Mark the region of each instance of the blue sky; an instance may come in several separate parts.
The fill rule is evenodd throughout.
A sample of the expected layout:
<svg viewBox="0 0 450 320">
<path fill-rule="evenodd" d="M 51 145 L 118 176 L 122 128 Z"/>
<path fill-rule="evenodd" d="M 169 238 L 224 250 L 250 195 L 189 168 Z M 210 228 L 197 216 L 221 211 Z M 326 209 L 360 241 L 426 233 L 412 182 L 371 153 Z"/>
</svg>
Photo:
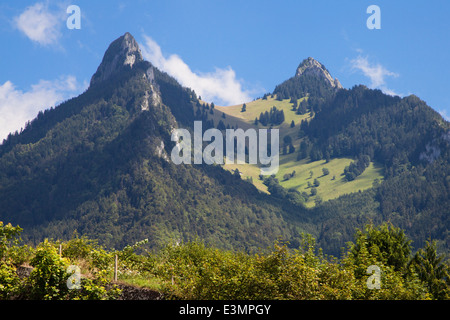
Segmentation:
<svg viewBox="0 0 450 320">
<path fill-rule="evenodd" d="M 450 40 L 450 0 L 425 1 L 383 0 L 325 0 L 307 1 L 197 0 L 185 1 L 159 0 L 109 1 L 75 0 L 59 1 L 43 0 L 39 1 L 8 1 L 0 4 L 0 39 L 2 46 L 0 53 L 0 139 L 24 126 L 25 122 L 34 118 L 40 110 L 44 110 L 84 91 L 110 42 L 128 31 L 136 38 L 146 59 L 174 76 L 184 85 L 192 87 L 204 99 L 223 105 L 242 103 L 272 91 L 276 85 L 294 75 L 296 68 L 303 59 L 311 56 L 323 63 L 334 77 L 338 78 L 345 88 L 360 84 L 402 96 L 414 93 L 449 120 L 450 114 Z M 370 16 L 366 11 L 370 5 L 378 5 L 381 11 L 381 29 L 370 30 L 365 23 Z M 73 4 L 81 9 L 81 29 L 68 29 L 66 23 L 69 16 L 65 9 Z"/>
</svg>

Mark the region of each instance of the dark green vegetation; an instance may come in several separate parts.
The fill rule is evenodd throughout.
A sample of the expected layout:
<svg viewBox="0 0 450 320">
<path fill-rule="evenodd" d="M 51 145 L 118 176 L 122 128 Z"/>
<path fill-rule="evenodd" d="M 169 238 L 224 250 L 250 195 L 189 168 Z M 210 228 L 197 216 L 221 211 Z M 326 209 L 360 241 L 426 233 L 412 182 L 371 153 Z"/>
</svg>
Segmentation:
<svg viewBox="0 0 450 320">
<path fill-rule="evenodd" d="M 449 123 L 444 121 L 441 116 L 416 97 L 412 96 L 401 99 L 397 97 L 390 97 L 377 90 L 369 90 L 361 85 L 350 90 L 339 90 L 334 98 L 323 104 L 316 105 L 316 117 L 301 127 L 301 134 L 306 136 L 311 146 L 310 155 L 311 159 L 345 156 L 351 156 L 356 159 L 355 164 L 346 174 L 351 179 L 367 166 L 369 159 L 373 159 L 384 166 L 385 179 L 380 185 L 375 187 L 374 199 L 379 207 L 374 213 L 383 221 L 391 221 L 397 226 L 405 228 L 414 241 L 415 246 L 422 246 L 427 237 L 441 240 L 442 249 L 448 252 L 449 248 L 450 180 L 450 146 Z"/>
<path fill-rule="evenodd" d="M 256 125 L 259 121 L 263 126 L 274 125 L 278 125 L 284 122 L 285 118 L 283 110 L 279 110 L 274 106 L 270 111 L 270 112 L 266 111 L 265 113 L 261 113 L 258 119 L 258 122 L 255 121 Z"/>
<path fill-rule="evenodd" d="M 331 87 L 323 77 L 317 76 L 317 74 L 303 74 L 300 76 L 294 76 L 275 87 L 273 94 L 277 96 L 278 99 L 300 99 L 306 96 L 310 96 L 313 100 L 314 104 L 318 101 L 325 101 L 327 98 L 332 97 L 336 90 L 335 88 Z M 299 69 L 307 65 L 310 59 L 306 59 L 300 64 Z M 324 66 L 320 64 L 320 67 L 326 72 L 328 72 Z M 301 107 L 299 113 L 302 111 Z"/>
<path fill-rule="evenodd" d="M 370 220 L 376 225 L 389 220 L 395 227 L 401 227 L 412 242 L 412 251 L 425 247 L 427 238 L 436 239 L 438 252 L 449 253 L 450 169 L 450 126 L 441 116 L 415 96 L 403 98 L 387 96 L 380 91 L 358 86 L 351 89 L 337 89 L 312 73 L 292 78 L 276 87 L 274 94 L 278 99 L 290 99 L 297 104 L 298 116 L 305 120 L 292 126 L 277 109 L 268 114 L 267 125 L 276 124 L 285 126 L 294 140 L 301 136 L 301 144 L 295 146 L 285 141 L 287 157 L 292 153 L 294 161 L 328 161 L 342 157 L 355 159 L 345 174 L 348 180 L 357 178 L 373 160 L 384 168 L 384 180 L 363 192 L 357 191 L 326 202 L 316 197 L 315 208 L 306 208 L 303 203 L 325 184 L 322 176 L 313 177 L 307 194 L 285 189 L 273 178 L 265 181 L 272 191 L 271 195 L 260 193 L 253 184 L 218 166 L 198 165 L 175 165 L 169 160 L 172 148 L 171 133 L 175 127 L 191 128 L 195 119 L 203 119 L 205 128 L 220 126 L 223 131 L 230 116 L 219 116 L 222 123 L 212 121 L 210 117 L 217 112 L 213 104 L 204 105 L 192 90 L 182 87 L 172 78 L 141 59 L 140 53 L 125 42 L 135 40 L 124 36 L 113 42 L 86 92 L 52 109 L 42 112 L 19 133 L 11 134 L 0 147 L 0 220 L 24 227 L 23 240 L 36 245 L 47 237 L 64 240 L 70 239 L 74 231 L 93 239 L 110 249 L 119 249 L 143 239 L 148 239 L 148 247 L 157 250 L 174 241 L 186 242 L 198 238 L 217 248 L 253 253 L 272 244 L 277 238 L 289 242 L 289 249 L 301 247 L 303 233 L 312 235 L 323 252 L 338 257 L 346 243 L 352 240 L 355 228 L 361 228 Z M 134 65 L 113 65 L 114 61 L 125 62 L 127 54 L 135 57 Z M 239 113 L 250 114 L 250 102 L 244 111 L 239 107 Z"/>
<path fill-rule="evenodd" d="M 401 229 L 385 224 L 375 228 L 372 224 L 357 232 L 340 259 L 323 255 L 316 245 L 313 237 L 304 235 L 297 249 L 291 249 L 277 240 L 271 247 L 254 254 L 231 250 L 223 250 L 208 246 L 200 241 L 168 244 L 156 253 L 143 250 L 144 240 L 120 250 L 107 250 L 88 238 L 76 236 L 67 241 L 45 241 L 33 247 L 19 243 L 21 228 L 0 224 L 0 299 L 36 299 L 55 300 L 78 299 L 121 299 L 121 291 L 113 279 L 115 255 L 118 261 L 117 276 L 118 283 L 134 283 L 161 293 L 164 299 L 226 299 L 230 300 L 273 299 L 437 299 L 450 299 L 449 265 L 442 262 L 442 256 L 437 255 L 435 243 L 428 243 L 413 256 L 411 252 L 410 241 Z M 20 278 L 15 271 L 27 263 L 33 268 L 29 276 Z M 373 272 L 367 269 L 374 266 L 380 269 L 379 279 L 375 280 Z M 78 267 L 79 279 L 68 269 L 70 265 Z M 371 287 L 378 283 L 378 288 Z"/>
</svg>

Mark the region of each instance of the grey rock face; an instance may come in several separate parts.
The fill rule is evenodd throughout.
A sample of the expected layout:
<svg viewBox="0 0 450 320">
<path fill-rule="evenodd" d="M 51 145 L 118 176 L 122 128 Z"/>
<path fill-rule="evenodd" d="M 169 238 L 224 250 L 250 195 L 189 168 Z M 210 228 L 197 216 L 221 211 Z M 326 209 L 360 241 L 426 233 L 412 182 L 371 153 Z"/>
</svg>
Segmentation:
<svg viewBox="0 0 450 320">
<path fill-rule="evenodd" d="M 302 61 L 296 71 L 296 77 L 300 77 L 303 75 L 312 75 L 324 79 L 328 82 L 330 86 L 334 88 L 339 89 L 343 88 L 341 84 L 338 79 L 333 79 L 327 69 L 320 62 L 310 57 Z"/>
<path fill-rule="evenodd" d="M 114 73 L 127 66 L 131 68 L 138 62 L 143 61 L 142 54 L 138 45 L 133 36 L 128 32 L 111 43 L 105 54 L 101 63 L 96 72 L 91 79 L 90 85 L 96 84 L 109 78 Z"/>
</svg>

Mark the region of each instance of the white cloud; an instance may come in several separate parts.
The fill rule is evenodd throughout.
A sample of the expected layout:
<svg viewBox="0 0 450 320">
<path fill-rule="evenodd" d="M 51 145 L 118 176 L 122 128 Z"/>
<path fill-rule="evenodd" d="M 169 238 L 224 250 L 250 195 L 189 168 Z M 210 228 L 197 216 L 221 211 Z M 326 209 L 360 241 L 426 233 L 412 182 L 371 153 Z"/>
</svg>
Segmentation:
<svg viewBox="0 0 450 320">
<path fill-rule="evenodd" d="M 78 93 L 83 90 L 85 85 L 80 86 L 74 76 L 66 76 L 56 80 L 51 81 L 45 80 L 41 80 L 36 84 L 32 85 L 29 91 L 22 91 L 16 88 L 12 82 L 7 81 L 2 85 L 0 85 L 0 143 L 6 138 L 8 134 L 25 127 L 26 122 L 35 118 L 39 111 L 50 108 Z"/>
<path fill-rule="evenodd" d="M 372 64 L 369 62 L 367 57 L 358 56 L 356 59 L 351 60 L 351 68 L 354 70 L 358 70 L 362 72 L 365 76 L 369 78 L 371 82 L 370 87 L 380 89 L 385 93 L 391 95 L 401 95 L 396 93 L 392 89 L 387 88 L 386 83 L 386 77 L 398 77 L 398 74 L 390 71 L 380 64 Z"/>
<path fill-rule="evenodd" d="M 24 12 L 14 19 L 15 26 L 27 36 L 31 40 L 45 46 L 57 43 L 57 42 L 61 35 L 60 28 L 62 21 L 57 15 L 53 14 L 48 10 L 48 6 L 41 3 L 37 3 L 32 6 L 27 7 Z"/>
<path fill-rule="evenodd" d="M 251 92 L 242 88 L 242 84 L 240 80 L 236 79 L 235 71 L 230 67 L 224 69 L 216 68 L 214 72 L 204 73 L 195 73 L 190 68 L 178 55 L 173 54 L 166 58 L 162 53 L 160 46 L 154 40 L 144 35 L 145 41 L 144 45 L 140 45 L 142 53 L 145 59 L 149 61 L 157 68 L 168 73 L 180 82 L 184 86 L 193 89 L 203 100 L 223 105 L 233 105 L 247 102 L 252 100 Z"/>
</svg>

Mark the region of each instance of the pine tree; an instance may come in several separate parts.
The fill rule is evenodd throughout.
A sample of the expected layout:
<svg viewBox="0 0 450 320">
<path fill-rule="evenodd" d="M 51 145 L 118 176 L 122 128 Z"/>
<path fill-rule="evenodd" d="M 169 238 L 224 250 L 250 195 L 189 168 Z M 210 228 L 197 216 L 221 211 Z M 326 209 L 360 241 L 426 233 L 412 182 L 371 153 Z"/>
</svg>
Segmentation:
<svg viewBox="0 0 450 320">
<path fill-rule="evenodd" d="M 292 143 L 291 145 L 290 143 L 289 147 L 289 151 L 288 149 L 289 154 L 291 154 L 295 152 L 295 148 Z"/>
<path fill-rule="evenodd" d="M 223 121 L 221 120 L 220 120 L 217 126 L 217 129 L 221 130 L 225 130 L 226 128 L 226 127 Z"/>
<path fill-rule="evenodd" d="M 449 266 L 443 263 L 442 263 L 444 256 L 438 256 L 436 249 L 436 241 L 427 241 L 424 249 L 420 249 L 415 255 L 411 261 L 410 264 L 418 275 L 421 281 L 425 283 L 429 291 L 435 299 L 450 299 L 450 283 Z"/>
</svg>

